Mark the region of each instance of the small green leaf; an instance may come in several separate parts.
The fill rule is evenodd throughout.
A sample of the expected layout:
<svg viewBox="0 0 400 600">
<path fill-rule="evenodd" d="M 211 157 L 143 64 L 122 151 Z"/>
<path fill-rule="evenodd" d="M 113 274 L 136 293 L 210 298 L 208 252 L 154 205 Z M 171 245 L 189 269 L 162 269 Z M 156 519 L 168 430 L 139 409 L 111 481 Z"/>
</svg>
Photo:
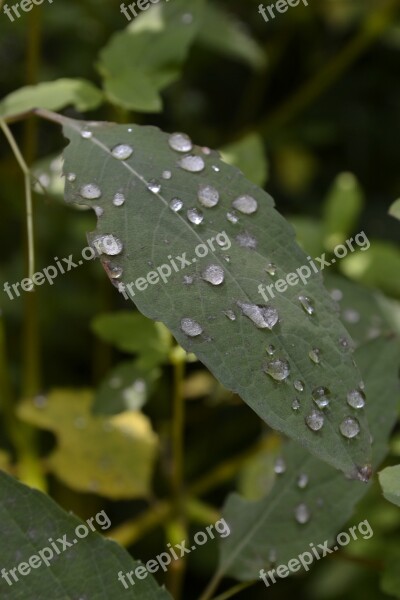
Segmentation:
<svg viewBox="0 0 400 600">
<path fill-rule="evenodd" d="M 383 470 L 379 473 L 379 479 L 382 489 L 384 497 L 389 501 L 398 506 L 400 506 L 400 465 L 395 465 L 397 466 L 388 467 Z"/>
<path fill-rule="evenodd" d="M 249 180 L 263 188 L 267 180 L 269 168 L 262 137 L 255 133 L 251 133 L 237 142 L 227 145 L 220 149 L 222 159 L 226 162 L 240 169 Z"/>
<path fill-rule="evenodd" d="M 400 199 L 398 199 L 392 204 L 389 210 L 389 214 L 395 218 L 399 220 L 400 220 Z"/>
<path fill-rule="evenodd" d="M 0 105 L 0 118 L 7 119 L 15 115 L 37 108 L 41 108 L 56 111 L 70 105 L 74 106 L 76 110 L 83 112 L 97 108 L 103 101 L 103 94 L 91 83 L 82 79 L 68 79 L 64 78 L 54 81 L 41 83 L 37 85 L 24 87 L 10 94 L 1 100 Z"/>
<path fill-rule="evenodd" d="M 84 536 L 83 524 L 78 518 L 65 512 L 52 500 L 40 492 L 29 488 L 4 473 L 0 472 L 0 537 L 3 541 L 0 545 L 0 563 L 12 585 L 9 585 L 3 576 L 0 580 L 0 595 L 3 600 L 37 600 L 90 598 L 90 600 L 172 600 L 170 595 L 163 589 L 159 588 L 152 575 L 148 574 L 144 580 L 137 578 L 134 586 L 125 589 L 118 579 L 118 572 L 128 573 L 140 565 L 132 560 L 127 551 L 113 542 L 103 538 L 99 532 L 108 529 L 111 524 L 107 514 L 103 510 L 94 515 L 91 524 L 98 530 L 93 532 L 85 522 L 85 527 L 89 530 L 87 536 L 78 539 L 75 530 L 80 524 L 79 535 Z M 33 555 L 37 557 L 34 562 L 36 568 L 30 568 L 29 561 Z M 48 559 L 48 567 L 39 554 L 43 549 L 47 549 L 42 556 Z M 8 570 L 13 569 L 18 581 L 15 581 Z M 49 539 L 53 540 L 60 554 L 51 546 Z M 65 544 L 58 540 L 68 541 L 70 546 L 63 550 Z M 20 571 L 15 569 L 19 564 L 25 575 L 21 575 Z M 53 550 L 53 559 L 49 556 Z"/>
</svg>

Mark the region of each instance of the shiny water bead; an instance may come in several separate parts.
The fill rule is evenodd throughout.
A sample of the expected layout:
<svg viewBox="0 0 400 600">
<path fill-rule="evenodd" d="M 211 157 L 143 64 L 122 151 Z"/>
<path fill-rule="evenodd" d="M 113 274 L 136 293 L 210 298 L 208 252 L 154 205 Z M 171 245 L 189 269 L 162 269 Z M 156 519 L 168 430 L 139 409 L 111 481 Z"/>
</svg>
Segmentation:
<svg viewBox="0 0 400 600">
<path fill-rule="evenodd" d="M 205 163 L 202 157 L 194 155 L 189 155 L 182 158 L 178 163 L 181 168 L 185 170 L 190 172 L 197 173 L 203 171 L 205 167 Z"/>
<path fill-rule="evenodd" d="M 266 328 L 272 330 L 274 326 L 279 322 L 279 316 L 277 310 L 271 306 L 262 306 L 254 304 L 247 303 L 243 303 L 238 301 L 237 304 L 241 309 L 243 314 L 251 320 L 258 328 L 262 329 Z"/>
<path fill-rule="evenodd" d="M 97 199 L 101 197 L 102 193 L 100 189 L 96 184 L 91 183 L 85 185 L 80 188 L 80 192 L 79 192 L 82 197 L 86 199 Z"/>
<path fill-rule="evenodd" d="M 269 263 L 265 268 L 265 270 L 269 275 L 274 276 L 276 275 L 277 268 L 276 267 L 273 263 Z"/>
<path fill-rule="evenodd" d="M 301 404 L 298 398 L 295 398 L 292 402 L 292 408 L 294 411 L 298 411 L 300 409 L 301 405 Z"/>
<path fill-rule="evenodd" d="M 228 317 L 226 318 L 231 319 L 229 320 L 234 321 L 236 320 L 236 316 L 234 312 L 232 310 L 228 310 L 223 313 Z"/>
<path fill-rule="evenodd" d="M 203 329 L 199 323 L 192 319 L 188 318 L 183 318 L 181 321 L 181 330 L 187 335 L 191 337 L 195 337 L 202 334 L 203 330 Z"/>
<path fill-rule="evenodd" d="M 298 476 L 297 481 L 297 486 L 301 489 L 305 489 L 308 484 L 309 479 L 307 475 L 308 474 L 302 473 Z"/>
<path fill-rule="evenodd" d="M 198 198 L 200 203 L 205 207 L 209 208 L 213 207 L 217 205 L 219 201 L 219 192 L 215 188 L 210 185 L 205 184 L 200 186 L 198 193 Z"/>
<path fill-rule="evenodd" d="M 164 170 L 166 171 L 163 171 L 162 176 L 163 179 L 167 180 L 171 179 L 172 175 L 172 172 L 168 170 Z"/>
<path fill-rule="evenodd" d="M 204 214 L 203 216 L 202 212 L 195 208 L 194 208 L 187 210 L 187 217 L 189 221 L 193 224 L 198 225 L 202 223 L 204 219 Z"/>
<path fill-rule="evenodd" d="M 323 413 L 318 410 L 312 410 L 306 418 L 306 423 L 309 428 L 313 431 L 318 431 L 323 427 L 324 423 L 324 417 Z"/>
<path fill-rule="evenodd" d="M 157 194 L 160 192 L 161 188 L 161 187 L 160 183 L 154 180 L 153 180 L 149 182 L 147 186 L 148 190 L 155 194 Z"/>
<path fill-rule="evenodd" d="M 276 381 L 282 381 L 286 379 L 290 374 L 290 368 L 289 363 L 285 360 L 279 359 L 275 359 L 270 361 L 266 364 L 264 369 L 266 373 Z"/>
<path fill-rule="evenodd" d="M 123 268 L 108 261 L 103 263 L 105 269 L 108 275 L 111 279 L 118 279 L 122 276 L 123 272 Z"/>
<path fill-rule="evenodd" d="M 113 157 L 119 160 L 126 160 L 131 156 L 133 152 L 133 148 L 130 146 L 126 144 L 118 144 L 112 149 L 111 153 Z"/>
<path fill-rule="evenodd" d="M 295 517 L 296 521 L 300 524 L 305 524 L 310 520 L 311 516 L 310 510 L 309 509 L 306 504 L 302 503 L 295 508 Z"/>
<path fill-rule="evenodd" d="M 123 205 L 125 202 L 125 197 L 123 193 L 119 192 L 116 192 L 113 198 L 113 205 L 118 207 Z"/>
<path fill-rule="evenodd" d="M 316 348 L 314 348 L 309 352 L 309 356 L 312 361 L 316 364 L 319 364 L 321 359 L 321 353 L 320 349 Z"/>
<path fill-rule="evenodd" d="M 123 249 L 123 244 L 119 239 L 112 235 L 101 235 L 94 238 L 93 245 L 102 253 L 109 255 L 117 255 L 121 253 Z"/>
<path fill-rule="evenodd" d="M 347 395 L 347 402 L 352 408 L 359 409 L 364 408 L 365 404 L 365 395 L 363 391 L 355 389 L 356 390 L 351 390 Z"/>
<path fill-rule="evenodd" d="M 189 285 L 193 284 L 194 280 L 195 279 L 191 276 L 185 275 L 183 278 L 183 282 L 185 285 Z"/>
<path fill-rule="evenodd" d="M 216 172 L 220 172 L 220 168 L 215 165 L 212 165 L 212 170 L 214 170 Z"/>
<path fill-rule="evenodd" d="M 270 345 L 266 348 L 267 353 L 271 356 L 275 353 L 276 349 L 272 344 Z"/>
<path fill-rule="evenodd" d="M 93 206 L 93 209 L 97 217 L 101 217 L 104 213 L 104 211 L 102 207 L 98 206 Z"/>
<path fill-rule="evenodd" d="M 257 248 L 257 240 L 247 232 L 245 232 L 238 234 L 235 238 L 240 247 L 242 247 L 254 250 Z"/>
<path fill-rule="evenodd" d="M 237 224 L 239 221 L 239 219 L 235 212 L 229 211 L 226 213 L 226 217 L 229 222 L 233 224 Z"/>
<path fill-rule="evenodd" d="M 295 380 L 293 384 L 295 389 L 300 392 L 303 392 L 304 390 L 304 383 L 300 380 Z"/>
<path fill-rule="evenodd" d="M 309 315 L 313 315 L 315 311 L 315 309 L 312 303 L 312 301 L 309 297 L 304 295 L 300 295 L 298 298 L 303 308 Z"/>
<path fill-rule="evenodd" d="M 240 196 L 234 200 L 232 204 L 233 208 L 244 214 L 248 215 L 252 214 L 256 212 L 258 207 L 258 202 L 251 196 L 246 194 Z"/>
<path fill-rule="evenodd" d="M 178 212 L 182 209 L 183 205 L 183 201 L 177 198 L 174 198 L 170 201 L 169 206 L 174 212 Z"/>
<path fill-rule="evenodd" d="M 183 133 L 176 132 L 170 135 L 168 141 L 170 147 L 174 150 L 178 152 L 189 152 L 193 149 L 193 144 L 189 136 Z"/>
<path fill-rule="evenodd" d="M 202 147 L 202 152 L 206 155 L 210 155 L 211 153 L 211 149 L 208 147 Z"/>
<path fill-rule="evenodd" d="M 76 180 L 76 174 L 74 173 L 68 173 L 66 176 L 67 180 L 72 183 L 73 182 Z"/>
<path fill-rule="evenodd" d="M 218 265 L 209 265 L 202 273 L 202 278 L 213 285 L 222 285 L 225 276 L 223 268 Z"/>
<path fill-rule="evenodd" d="M 320 386 L 315 388 L 312 391 L 312 396 L 315 403 L 320 409 L 324 408 L 328 406 L 330 402 L 329 395 L 330 397 L 330 391 L 327 387 Z"/>
<path fill-rule="evenodd" d="M 81 137 L 85 139 L 90 139 L 93 135 L 92 131 L 91 131 L 87 128 L 85 128 L 81 130 Z"/>
<path fill-rule="evenodd" d="M 279 457 L 281 458 L 277 458 L 274 464 L 274 472 L 277 474 L 283 474 L 286 470 L 286 464 L 283 458 Z"/>
<path fill-rule="evenodd" d="M 360 431 L 360 427 L 359 423 L 356 418 L 351 417 L 347 417 L 340 423 L 340 431 L 343 436 L 349 439 L 356 437 Z"/>
</svg>

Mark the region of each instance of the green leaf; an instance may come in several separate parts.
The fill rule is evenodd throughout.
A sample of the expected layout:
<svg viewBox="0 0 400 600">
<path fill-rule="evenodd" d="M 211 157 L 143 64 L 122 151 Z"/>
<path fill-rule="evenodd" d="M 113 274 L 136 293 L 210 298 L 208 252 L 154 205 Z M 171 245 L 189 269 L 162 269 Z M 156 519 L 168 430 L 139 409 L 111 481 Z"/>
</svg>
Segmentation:
<svg viewBox="0 0 400 600">
<path fill-rule="evenodd" d="M 8 584 L 5 578 L 0 578 L 0 593 L 2 600 L 21 600 L 89 598 L 93 600 L 171 600 L 171 596 L 164 590 L 160 588 L 150 573 L 144 580 L 135 577 L 135 585 L 126 590 L 118 579 L 118 572 L 128 573 L 140 565 L 133 561 L 126 550 L 111 541 L 104 539 L 99 532 L 108 529 L 111 524 L 107 514 L 103 511 L 98 512 L 93 518 L 90 527 L 85 523 L 88 533 L 85 538 L 82 522 L 76 517 L 63 511 L 55 502 L 40 492 L 23 485 L 4 473 L 0 472 L 0 536 L 3 542 L 0 546 L 0 563 L 7 573 L 12 585 Z M 23 576 L 18 569 L 15 574 L 19 581 L 15 581 L 9 571 L 20 565 Z M 49 567 L 42 561 L 39 565 L 38 558 L 48 557 Z M 72 546 L 63 549 L 62 539 L 68 541 Z M 50 545 L 49 538 L 55 543 L 60 554 Z M 31 558 L 36 568 L 30 568 L 28 563 Z M 80 525 L 79 532 L 80 540 L 74 530 Z M 54 558 L 50 558 L 50 551 L 53 551 Z M 96 531 L 90 530 L 91 526 L 95 527 Z M 42 555 L 38 553 L 47 548 Z M 38 557 L 34 562 L 33 556 Z"/>
<path fill-rule="evenodd" d="M 266 63 L 266 59 L 263 50 L 244 27 L 241 21 L 220 7 L 209 2 L 204 13 L 204 18 L 198 36 L 198 41 L 205 46 L 223 54 L 231 58 L 235 58 L 247 64 L 256 69 L 260 69 L 264 67 Z"/>
<path fill-rule="evenodd" d="M 90 391 L 54 390 L 40 405 L 34 400 L 26 400 L 20 405 L 18 413 L 23 420 L 40 428 L 52 431 L 57 436 L 58 446 L 45 460 L 51 472 L 75 491 L 94 492 L 113 499 L 133 498 L 149 496 L 154 463 L 157 454 L 158 440 L 147 417 L 136 411 L 126 411 L 114 417 L 108 418 L 91 415 L 93 396 Z"/>
<path fill-rule="evenodd" d="M 397 466 L 388 467 L 383 470 L 379 473 L 379 481 L 382 488 L 383 494 L 386 499 L 396 505 L 400 507 L 400 465 L 395 465 Z"/>
<path fill-rule="evenodd" d="M 227 163 L 239 168 L 248 179 L 262 188 L 267 180 L 269 168 L 262 137 L 255 133 L 251 133 L 237 142 L 227 145 L 220 149 L 221 157 Z"/>
<path fill-rule="evenodd" d="M 51 82 L 46 82 L 33 86 L 26 86 L 6 96 L 0 103 L 0 118 L 7 119 L 15 115 L 37 108 L 41 108 L 56 111 L 70 105 L 74 106 L 76 110 L 83 112 L 97 108 L 103 101 L 103 94 L 91 83 L 83 79 L 68 79 L 64 78 Z"/>
<path fill-rule="evenodd" d="M 158 112 L 162 110 L 162 100 L 159 92 L 178 78 L 198 29 L 202 16 L 203 0 L 175 0 L 171 3 L 161 2 L 152 6 L 146 11 L 139 14 L 125 30 L 114 35 L 100 54 L 98 68 L 104 79 L 105 93 L 110 101 L 126 109 L 147 112 Z"/>
<path fill-rule="evenodd" d="M 389 210 L 389 214 L 399 220 L 400 220 L 400 199 L 398 199 L 392 204 Z"/>
<path fill-rule="evenodd" d="M 312 452 L 353 477 L 361 477 L 369 461 L 370 441 L 366 419 L 360 415 L 361 433 L 350 442 L 340 432 L 340 424 L 348 416 L 347 393 L 358 385 L 360 377 L 349 351 L 348 335 L 335 314 L 335 305 L 323 287 L 320 274 L 312 275 L 306 285 L 289 286 L 284 293 L 275 292 L 272 301 L 263 299 L 258 290 L 261 282 L 268 286 L 307 263 L 307 258 L 295 243 L 293 230 L 274 208 L 272 199 L 262 190 L 244 178 L 237 169 L 222 162 L 216 154 L 194 147 L 195 159 L 204 169 L 196 174 L 181 167 L 182 154 L 171 149 L 167 135 L 152 127 L 103 124 L 92 125 L 92 138 L 83 140 L 80 132 L 85 123 L 65 119 L 65 135 L 72 141 L 65 153 L 65 172 L 75 174 L 76 178 L 67 177 L 66 200 L 103 208 L 96 233 L 91 234 L 92 245 L 100 246 L 107 271 L 127 297 L 132 299 L 143 314 L 166 325 L 182 347 L 196 355 L 225 387 L 236 392 L 272 427 L 301 442 Z M 322 431 L 313 431 L 305 424 L 305 417 L 316 408 L 310 393 L 319 385 L 331 389 L 332 402 Z M 237 213 L 238 223 L 232 223 L 226 216 L 241 195 L 250 195 L 259 205 L 254 215 Z M 221 194 L 217 206 L 206 208 L 200 204 L 198 197 L 200 185 L 211 185 Z M 306 391 L 305 413 L 300 417 L 292 409 L 295 380 L 303 380 Z M 204 271 L 214 265 L 224 276 L 223 285 L 210 285 Z M 269 308 L 272 312 L 272 321 L 260 323 L 252 313 Z M 309 315 L 298 298 L 303 293 L 310 297 L 316 312 Z M 125 161 L 115 158 L 111 150 L 121 146 L 130 155 Z M 179 213 L 169 209 L 169 203 L 175 198 L 180 198 L 185 207 Z M 112 199 L 116 193 L 125 193 L 126 200 L 122 206 L 115 206 Z M 196 226 L 197 214 L 190 210 L 203 210 L 204 220 Z M 266 272 L 269 263 L 276 264 L 276 277 Z M 276 366 L 283 381 L 278 381 L 269 374 Z M 319 365 L 311 357 L 315 348 L 321 351 Z M 265 351 L 271 344 L 276 348 L 273 358 Z M 168 180 L 161 176 L 165 171 L 172 172 Z M 82 196 L 98 196 L 91 200 Z"/>
<path fill-rule="evenodd" d="M 309 543 L 317 544 L 329 539 L 332 546 L 334 536 L 345 524 L 352 515 L 355 505 L 370 488 L 361 482 L 347 480 L 332 468 L 311 455 L 291 441 L 281 455 L 287 470 L 278 476 L 272 492 L 260 501 L 250 502 L 235 494 L 230 495 L 223 511 L 223 516 L 230 526 L 232 534 L 221 542 L 221 552 L 219 573 L 229 575 L 241 580 L 258 579 L 259 569 L 272 567 L 268 556 L 276 555 L 276 564 L 286 563 L 309 549 Z M 373 451 L 373 466 L 377 468 L 387 452 L 387 439 L 397 419 L 399 353 L 400 345 L 398 340 L 377 339 L 356 350 L 356 357 L 364 375 L 366 391 L 368 399 L 366 407 L 374 440 Z M 295 517 L 295 509 L 304 503 L 311 515 L 307 523 L 299 524 Z M 301 474 L 309 479 L 306 487 L 300 487 L 297 480 Z M 299 395 L 299 401 L 303 403 L 303 396 Z M 356 415 L 357 411 L 353 409 L 350 414 Z"/>
</svg>

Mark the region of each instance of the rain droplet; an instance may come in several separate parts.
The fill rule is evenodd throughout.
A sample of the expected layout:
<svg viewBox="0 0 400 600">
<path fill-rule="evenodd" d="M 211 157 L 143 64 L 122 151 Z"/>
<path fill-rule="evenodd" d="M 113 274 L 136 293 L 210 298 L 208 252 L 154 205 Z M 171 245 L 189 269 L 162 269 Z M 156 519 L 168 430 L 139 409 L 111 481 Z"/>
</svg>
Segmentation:
<svg viewBox="0 0 400 600">
<path fill-rule="evenodd" d="M 119 266 L 112 263 L 112 262 L 107 261 L 103 263 L 105 269 L 108 275 L 111 279 L 118 279 L 121 277 L 123 273 L 123 269 Z"/>
<path fill-rule="evenodd" d="M 80 192 L 79 192 L 82 197 L 86 199 L 97 199 L 101 197 L 101 191 L 99 187 L 95 184 L 86 184 L 80 188 Z"/>
<path fill-rule="evenodd" d="M 246 232 L 245 232 L 238 234 L 236 237 L 236 241 L 238 242 L 239 246 L 255 250 L 257 247 L 257 240 L 252 236 Z"/>
<path fill-rule="evenodd" d="M 329 398 L 330 394 L 330 392 L 328 388 L 321 386 L 314 388 L 312 392 L 312 396 L 315 403 L 320 409 L 324 408 L 328 406 L 330 402 Z"/>
<path fill-rule="evenodd" d="M 219 201 L 219 192 L 215 188 L 210 185 L 201 185 L 198 192 L 198 198 L 201 204 L 206 207 L 209 208 L 213 207 L 217 205 Z"/>
<path fill-rule="evenodd" d="M 286 470 L 286 464 L 283 458 L 279 457 L 281 458 L 277 458 L 274 464 L 274 472 L 277 474 L 283 474 Z"/>
<path fill-rule="evenodd" d="M 114 195 L 113 202 L 114 206 L 122 206 L 125 202 L 125 197 L 123 193 L 119 192 L 118 192 Z"/>
<path fill-rule="evenodd" d="M 194 208 L 187 210 L 187 217 L 190 222 L 196 225 L 198 225 L 202 223 L 204 218 L 204 216 L 201 211 L 195 208 Z"/>
<path fill-rule="evenodd" d="M 189 136 L 183 133 L 176 132 L 170 135 L 168 141 L 170 147 L 174 150 L 180 152 L 189 152 L 192 150 L 193 146 L 192 142 Z"/>
<path fill-rule="evenodd" d="M 189 318 L 183 318 L 181 321 L 181 328 L 183 332 L 187 335 L 191 337 L 194 337 L 202 334 L 203 330 L 203 329 L 199 323 Z"/>
<path fill-rule="evenodd" d="M 370 480 L 371 477 L 373 472 L 372 467 L 369 463 L 365 465 L 357 468 L 357 479 L 366 483 Z"/>
<path fill-rule="evenodd" d="M 314 314 L 315 310 L 315 309 L 310 298 L 304 295 L 300 295 L 298 298 L 304 310 L 310 315 Z"/>
<path fill-rule="evenodd" d="M 183 201 L 177 198 L 175 198 L 170 201 L 169 206 L 174 212 L 178 212 L 182 209 L 183 205 Z"/>
<path fill-rule="evenodd" d="M 223 313 L 232 321 L 234 321 L 236 320 L 236 316 L 234 312 L 232 310 L 228 310 Z"/>
<path fill-rule="evenodd" d="M 81 130 L 81 137 L 85 139 L 90 139 L 93 135 L 92 131 L 86 128 L 85 128 Z"/>
<path fill-rule="evenodd" d="M 270 361 L 265 365 L 264 369 L 267 374 L 271 376 L 274 380 L 279 381 L 283 381 L 289 376 L 290 372 L 290 368 L 289 363 L 285 360 L 279 359 L 275 359 Z"/>
<path fill-rule="evenodd" d="M 121 253 L 123 249 L 123 244 L 119 239 L 112 235 L 101 235 L 96 237 L 93 241 L 93 246 L 101 252 L 107 255 L 117 255 Z"/>
<path fill-rule="evenodd" d="M 357 324 L 360 320 L 360 315 L 357 310 L 351 309 L 346 309 L 343 313 L 343 319 L 347 322 L 353 324 Z"/>
<path fill-rule="evenodd" d="M 265 268 L 265 270 L 269 275 L 274 276 L 276 275 L 277 268 L 273 263 L 269 263 Z"/>
<path fill-rule="evenodd" d="M 251 196 L 247 195 L 242 195 L 237 198 L 233 201 L 232 206 L 240 212 L 247 215 L 253 214 L 257 211 L 258 205 L 257 201 Z"/>
<path fill-rule="evenodd" d="M 330 294 L 332 299 L 338 302 L 342 300 L 343 296 L 343 294 L 341 290 L 339 289 L 333 289 Z"/>
<path fill-rule="evenodd" d="M 230 211 L 232 212 L 227 212 L 226 216 L 227 220 L 233 224 L 237 224 L 239 222 L 239 218 L 238 217 L 234 211 Z"/>
<path fill-rule="evenodd" d="M 202 152 L 206 155 L 210 155 L 211 153 L 211 149 L 208 147 L 202 147 Z"/>
<path fill-rule="evenodd" d="M 345 350 L 349 349 L 351 346 L 349 339 L 345 337 L 341 337 L 339 340 L 339 346 Z"/>
<path fill-rule="evenodd" d="M 321 353 L 320 349 L 316 348 L 314 348 L 309 352 L 309 356 L 312 361 L 316 364 L 319 364 L 321 359 L 320 357 Z"/>
<path fill-rule="evenodd" d="M 299 410 L 301 405 L 299 400 L 300 399 L 296 398 L 292 401 L 292 409 L 296 411 L 298 411 Z"/>
<path fill-rule="evenodd" d="M 205 164 L 203 158 L 199 156 L 193 155 L 189 155 L 182 158 L 178 163 L 181 168 L 187 171 L 195 173 L 200 172 L 205 169 Z"/>
<path fill-rule="evenodd" d="M 113 156 L 119 160 L 126 160 L 132 155 L 133 151 L 132 147 L 126 144 L 119 144 L 113 148 L 111 152 Z"/>
<path fill-rule="evenodd" d="M 212 169 L 216 172 L 220 172 L 220 168 L 215 165 L 212 165 Z"/>
<path fill-rule="evenodd" d="M 297 481 L 297 486 L 301 489 L 305 489 L 308 484 L 309 479 L 307 475 L 308 474 L 302 473 L 298 476 Z"/>
<path fill-rule="evenodd" d="M 69 182 L 74 182 L 76 179 L 76 174 L 74 173 L 68 173 L 66 177 Z"/>
<path fill-rule="evenodd" d="M 359 409 L 363 408 L 365 405 L 365 394 L 360 390 L 355 389 L 355 390 L 350 391 L 347 395 L 347 402 L 352 408 Z"/>
<path fill-rule="evenodd" d="M 194 279 L 192 278 L 194 277 L 185 275 L 183 278 L 183 282 L 185 285 L 189 285 L 193 284 Z"/>
<path fill-rule="evenodd" d="M 237 304 L 241 309 L 243 314 L 251 320 L 258 328 L 262 329 L 266 328 L 272 330 L 274 326 L 278 323 L 279 317 L 277 310 L 271 306 L 262 306 L 254 304 L 244 303 L 238 301 Z"/>
<path fill-rule="evenodd" d="M 159 193 L 161 189 L 161 185 L 157 182 L 154 180 L 153 180 L 148 183 L 147 187 L 149 190 L 150 191 L 155 194 Z"/>
<path fill-rule="evenodd" d="M 310 520 L 311 514 L 306 504 L 302 503 L 295 508 L 295 517 L 296 521 L 300 524 L 305 524 Z"/>
<path fill-rule="evenodd" d="M 276 349 L 272 344 L 270 345 L 266 348 L 267 353 L 271 356 L 275 353 Z"/>
<path fill-rule="evenodd" d="M 356 418 L 351 417 L 347 417 L 340 423 L 340 431 L 343 436 L 349 439 L 356 437 L 360 431 L 360 427 L 359 423 Z"/>
<path fill-rule="evenodd" d="M 300 380 L 295 380 L 293 384 L 295 389 L 300 392 L 303 392 L 304 390 L 304 383 Z"/>
<path fill-rule="evenodd" d="M 101 217 L 104 213 L 104 209 L 102 207 L 98 206 L 94 206 L 93 209 L 97 217 Z"/>
<path fill-rule="evenodd" d="M 163 171 L 162 176 L 163 179 L 167 180 L 171 179 L 172 175 L 172 172 L 168 170 L 164 170 L 166 171 Z"/>
<path fill-rule="evenodd" d="M 222 285 L 225 276 L 223 268 L 217 265 L 209 265 L 202 273 L 202 278 L 213 285 Z"/>
<path fill-rule="evenodd" d="M 313 431 L 318 431 L 323 427 L 324 423 L 324 417 L 323 413 L 318 410 L 312 410 L 305 420 L 308 427 Z"/>
</svg>

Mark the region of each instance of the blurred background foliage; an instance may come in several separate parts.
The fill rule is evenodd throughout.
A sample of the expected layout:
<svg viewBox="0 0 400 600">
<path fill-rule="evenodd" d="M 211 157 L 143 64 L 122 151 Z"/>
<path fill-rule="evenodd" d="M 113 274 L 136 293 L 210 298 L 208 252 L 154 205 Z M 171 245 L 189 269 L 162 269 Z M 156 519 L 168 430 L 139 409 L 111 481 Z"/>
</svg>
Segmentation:
<svg viewBox="0 0 400 600">
<path fill-rule="evenodd" d="M 275 198 L 278 209 L 294 224 L 300 244 L 313 256 L 331 252 L 336 244 L 364 229 L 372 243 L 368 252 L 356 252 L 330 269 L 325 281 L 340 303 L 342 317 L 358 344 L 400 330 L 400 273 L 399 224 L 387 211 L 399 195 L 398 142 L 400 135 L 400 47 L 399 2 L 378 0 L 311 0 L 309 7 L 293 8 L 267 24 L 259 14 L 257 0 L 187 1 L 187 30 L 178 36 L 173 26 L 174 4 L 160 5 L 128 24 L 115 0 L 54 0 L 53 5 L 42 4 L 12 23 L 0 13 L 0 98 L 24 86 L 66 79 L 42 90 L 34 101 L 28 92 L 0 104 L 0 114 L 10 121 L 15 136 L 36 177 L 34 200 L 37 271 L 71 254 L 78 258 L 95 223 L 94 213 L 74 210 L 63 204 L 59 156 L 64 143 L 58 128 L 38 120 L 16 121 L 12 114 L 41 101 L 76 118 L 157 125 L 167 131 L 185 131 L 199 144 L 220 149 L 225 160 L 239 166 L 250 180 L 264 187 Z M 31 293 L 12 300 L 1 289 L 0 374 L 2 405 L 0 465 L 24 480 L 47 489 L 60 504 L 86 518 L 105 505 L 115 527 L 115 537 L 145 561 L 159 552 L 168 536 L 169 511 L 160 499 L 168 494 L 171 472 L 171 398 L 176 367 L 183 357 L 166 330 L 135 313 L 109 283 L 97 261 L 91 261 Z M 199 485 L 203 501 L 190 504 L 191 532 L 215 518 L 227 492 L 237 489 L 249 499 L 271 490 L 275 475 L 273 466 L 282 440 L 269 434 L 267 445 L 254 444 L 268 432 L 258 418 L 202 368 L 193 355 L 187 357 L 183 392 L 187 403 L 185 478 L 190 482 L 209 473 Z M 400 598 L 392 579 L 380 590 L 379 573 L 383 567 L 372 560 L 399 542 L 399 510 L 382 499 L 377 484 L 358 507 L 352 523 L 371 517 L 379 528 L 361 559 L 347 550 L 315 567 L 312 574 L 287 579 L 267 591 L 271 600 L 293 595 L 303 600 Z M 24 188 L 19 168 L 3 137 L 0 146 L 1 282 L 13 283 L 26 277 Z M 190 556 L 184 598 L 195 598 L 212 573 L 216 563 L 217 545 L 211 543 Z M 262 599 L 266 591 L 261 583 L 236 597 Z M 387 464 L 396 464 L 400 452 L 398 432 Z M 149 506 L 154 508 L 152 523 L 140 517 Z M 115 430 L 106 448 L 101 435 L 111 428 Z M 18 421 L 12 405 L 19 399 Z"/>
</svg>

